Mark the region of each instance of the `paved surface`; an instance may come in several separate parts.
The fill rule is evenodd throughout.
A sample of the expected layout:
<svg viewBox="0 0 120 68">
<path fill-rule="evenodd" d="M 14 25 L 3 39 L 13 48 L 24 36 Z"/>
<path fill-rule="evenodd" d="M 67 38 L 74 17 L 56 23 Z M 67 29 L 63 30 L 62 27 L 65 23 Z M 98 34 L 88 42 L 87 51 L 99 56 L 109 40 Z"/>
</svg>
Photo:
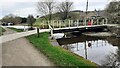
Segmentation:
<svg viewBox="0 0 120 68">
<path fill-rule="evenodd" d="M 2 44 L 2 65 L 5 66 L 54 66 L 54 64 L 48 60 L 46 56 L 45 56 L 35 48 L 34 47 L 33 45 L 26 40 L 26 38 L 18 38 L 20 39 L 16 39 Z M 8 36 L 7 34 L 11 33 L 15 33 L 11 30 L 9 30 L 6 34 L 5 32 L 6 36 Z"/>
<path fill-rule="evenodd" d="M 23 32 L 11 34 L 1 36 L 0 39 L 2 39 L 2 42 L 1 40 L 0 44 L 3 43 L 17 39 L 23 37 L 28 36 L 34 34 L 38 33 L 37 32 L 36 30 L 32 30 L 32 31 Z M 43 32 L 49 32 L 51 30 L 47 29 L 42 29 L 41 28 L 40 33 Z M 13 33 L 11 32 L 6 32 L 9 33 Z"/>
<path fill-rule="evenodd" d="M 24 38 L 19 38 L 21 39 L 17 39 L 6 43 L 3 43 L 2 50 L 2 55 L 3 63 L 2 61 L 3 65 L 4 66 L 54 66 L 54 64 L 49 61 L 43 54 L 33 47 L 33 45 L 32 45 Z"/>
</svg>

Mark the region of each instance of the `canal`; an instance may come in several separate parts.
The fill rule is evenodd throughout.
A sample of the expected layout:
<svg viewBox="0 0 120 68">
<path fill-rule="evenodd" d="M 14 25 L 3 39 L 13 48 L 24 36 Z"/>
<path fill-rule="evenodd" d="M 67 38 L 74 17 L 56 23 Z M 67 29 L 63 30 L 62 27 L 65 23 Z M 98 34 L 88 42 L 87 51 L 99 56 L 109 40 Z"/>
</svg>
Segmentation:
<svg viewBox="0 0 120 68">
<path fill-rule="evenodd" d="M 97 37 L 93 36 L 87 36 L 82 34 L 80 35 L 76 35 L 78 36 L 74 35 L 70 34 L 70 35 L 65 37 L 59 38 L 58 37 L 57 41 L 61 47 L 62 47 L 80 56 L 84 57 L 84 58 L 96 63 L 99 65 L 104 66 L 120 66 L 120 38 L 113 37 L 113 36 L 102 37 L 98 36 L 100 37 L 96 36 Z"/>
</svg>

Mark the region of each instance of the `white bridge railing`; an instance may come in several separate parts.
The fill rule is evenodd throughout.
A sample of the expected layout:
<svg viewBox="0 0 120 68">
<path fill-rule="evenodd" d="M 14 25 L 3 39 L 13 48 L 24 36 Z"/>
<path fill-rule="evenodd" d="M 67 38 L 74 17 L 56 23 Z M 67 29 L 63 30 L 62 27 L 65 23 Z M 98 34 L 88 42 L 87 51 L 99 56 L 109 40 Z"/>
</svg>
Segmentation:
<svg viewBox="0 0 120 68">
<path fill-rule="evenodd" d="M 49 24 L 47 24 L 50 30 L 51 36 L 52 39 L 53 37 L 53 30 L 58 28 L 59 29 L 63 29 L 63 28 L 67 29 L 68 26 L 69 29 L 72 28 L 76 27 L 74 28 L 78 27 L 82 26 L 80 27 L 89 26 L 87 27 L 92 26 L 96 25 L 94 26 L 99 25 L 106 25 L 108 21 L 106 20 L 108 19 L 104 19 L 100 22 L 98 22 L 98 19 L 95 23 L 92 19 L 89 24 L 89 22 L 84 23 L 86 22 L 81 22 L 78 20 L 73 21 L 75 20 L 64 20 L 66 21 L 62 20 L 54 20 L 48 21 L 44 21 L 44 23 L 47 22 Z"/>
<path fill-rule="evenodd" d="M 98 20 L 95 21 L 93 20 L 86 22 L 84 21 L 82 22 L 80 20 L 51 20 L 51 21 L 42 21 L 42 27 L 45 28 L 45 26 L 47 26 L 48 25 L 48 26 L 51 26 L 54 29 L 54 28 L 65 28 L 65 27 L 69 27 L 70 28 L 70 27 L 79 27 L 80 26 L 104 25 L 104 24 L 107 24 L 108 20 L 107 19 L 102 19 L 102 21 L 100 22 Z M 49 23 L 47 24 L 47 23 Z M 49 25 L 48 24 L 49 24 Z"/>
</svg>

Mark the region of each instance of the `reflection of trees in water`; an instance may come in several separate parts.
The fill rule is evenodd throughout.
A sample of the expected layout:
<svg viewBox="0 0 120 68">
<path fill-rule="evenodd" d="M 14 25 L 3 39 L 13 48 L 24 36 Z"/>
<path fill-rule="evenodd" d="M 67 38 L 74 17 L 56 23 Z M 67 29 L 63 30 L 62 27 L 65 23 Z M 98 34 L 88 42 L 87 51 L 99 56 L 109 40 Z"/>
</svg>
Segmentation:
<svg viewBox="0 0 120 68">
<path fill-rule="evenodd" d="M 112 66 L 114 68 L 119 68 L 120 66 L 120 48 L 119 46 L 117 53 L 115 54 L 116 53 L 111 53 L 108 55 L 107 55 L 105 59 L 100 62 L 102 62 L 101 65 L 104 66 Z"/>
<path fill-rule="evenodd" d="M 105 39 L 109 40 L 107 41 L 110 43 L 114 46 L 117 46 L 118 48 L 117 52 L 115 53 L 117 54 L 111 53 L 111 54 L 106 56 L 106 60 L 102 61 L 103 65 L 106 66 L 110 66 L 114 67 L 117 66 L 119 68 L 120 66 L 120 39 L 119 38 L 109 37 Z"/>
</svg>

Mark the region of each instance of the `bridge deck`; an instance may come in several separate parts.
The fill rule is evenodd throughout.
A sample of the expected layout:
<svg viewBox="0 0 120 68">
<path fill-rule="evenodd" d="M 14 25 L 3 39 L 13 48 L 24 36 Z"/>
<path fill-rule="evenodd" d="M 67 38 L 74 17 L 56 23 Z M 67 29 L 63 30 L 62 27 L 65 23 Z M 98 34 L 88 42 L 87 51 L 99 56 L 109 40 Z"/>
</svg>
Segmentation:
<svg viewBox="0 0 120 68">
<path fill-rule="evenodd" d="M 59 28 L 54 28 L 54 30 L 58 30 L 69 29 L 73 29 L 79 28 L 83 28 L 87 27 L 85 28 L 90 27 L 94 27 L 103 26 L 107 26 L 105 25 L 92 25 L 90 26 L 81 26 L 75 27 L 71 27 Z"/>
</svg>

